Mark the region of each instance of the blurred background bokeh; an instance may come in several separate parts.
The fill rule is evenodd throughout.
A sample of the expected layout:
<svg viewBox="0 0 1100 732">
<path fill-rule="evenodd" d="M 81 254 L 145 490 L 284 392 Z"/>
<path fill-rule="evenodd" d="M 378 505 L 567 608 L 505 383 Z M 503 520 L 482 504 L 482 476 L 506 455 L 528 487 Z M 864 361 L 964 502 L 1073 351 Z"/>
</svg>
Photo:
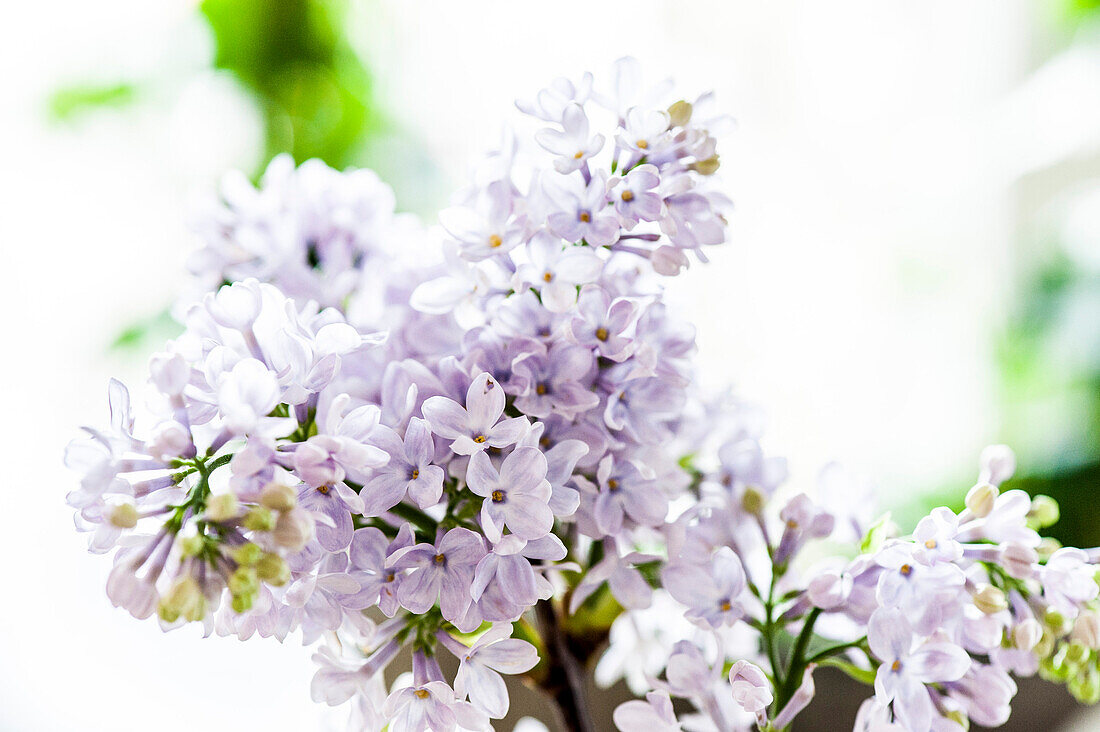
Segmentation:
<svg viewBox="0 0 1100 732">
<path fill-rule="evenodd" d="M 290 644 L 197 639 L 191 629 L 163 636 L 153 623 L 136 624 L 103 598 L 106 561 L 85 555 L 62 498 L 72 483 L 59 458 L 76 425 L 105 420 L 105 380 L 114 373 L 137 384 L 147 355 L 174 330 L 166 309 L 185 284 L 188 206 L 230 167 L 257 175 L 275 153 L 375 169 L 395 188 L 400 208 L 431 218 L 513 116 L 512 98 L 530 95 L 556 75 L 601 74 L 619 55 L 636 55 L 655 78 L 676 77 L 685 98 L 711 87 L 740 125 L 724 148 L 722 176 L 737 205 L 731 244 L 674 284 L 668 297 L 698 324 L 701 374 L 709 385 L 731 384 L 770 413 L 769 445 L 790 456 L 796 488 L 812 487 L 819 467 L 835 458 L 876 485 L 878 503 L 906 527 L 935 500 L 958 504 L 976 475 L 978 453 L 986 443 L 1008 442 L 1020 457 L 1016 486 L 1057 497 L 1063 510 L 1053 535 L 1077 546 L 1100 545 L 1100 74 L 1100 4 L 1094 0 L 743 2 L 528 3 L 412 0 L 101 0 L 95 3 L 46 0 L 12 7 L 0 29 L 4 82 L 0 105 L 0 230 L 6 496 L 0 539 L 8 561 L 0 620 L 0 730 L 181 730 L 195 727 L 192 709 L 221 729 L 311 730 L 338 718 L 310 702 L 308 653 Z M 1024 686 L 1012 729 L 1100 729 L 1100 717 L 1083 715 L 1063 698 Z M 802 730 L 842 730 L 849 723 L 810 718 Z"/>
</svg>

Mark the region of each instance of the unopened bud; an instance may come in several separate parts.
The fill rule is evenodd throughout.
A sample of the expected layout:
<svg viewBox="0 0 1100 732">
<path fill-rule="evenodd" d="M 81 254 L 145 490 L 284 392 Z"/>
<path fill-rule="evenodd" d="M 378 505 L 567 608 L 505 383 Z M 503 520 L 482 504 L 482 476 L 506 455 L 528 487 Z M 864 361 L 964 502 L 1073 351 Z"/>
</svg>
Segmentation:
<svg viewBox="0 0 1100 732">
<path fill-rule="evenodd" d="M 246 543 L 234 549 L 232 553 L 234 559 L 239 565 L 250 566 L 255 565 L 262 557 L 264 553 L 261 547 L 253 543 Z"/>
<path fill-rule="evenodd" d="M 969 730 L 969 718 L 962 710 L 953 710 L 945 713 L 945 718 L 955 723 L 959 728 L 965 732 Z"/>
<path fill-rule="evenodd" d="M 1066 645 L 1065 657 L 1065 661 L 1070 667 L 1075 668 L 1079 667 L 1088 657 L 1089 651 L 1083 644 L 1076 641 L 1072 641 Z"/>
<path fill-rule="evenodd" d="M 182 618 L 188 621 L 200 621 L 205 615 L 206 600 L 196 580 L 190 575 L 184 575 L 178 579 L 161 599 L 158 609 L 159 616 L 167 623 L 173 623 Z"/>
<path fill-rule="evenodd" d="M 262 506 L 258 506 L 249 510 L 244 519 L 243 524 L 248 530 L 263 532 L 272 531 L 276 526 L 276 516 L 271 510 Z"/>
<path fill-rule="evenodd" d="M 247 595 L 255 593 L 259 590 L 259 582 L 256 569 L 249 567 L 238 567 L 228 578 L 227 585 L 230 592 L 234 595 Z"/>
<path fill-rule="evenodd" d="M 1012 638 L 1014 646 L 1018 649 L 1025 651 L 1032 651 L 1043 637 L 1043 630 L 1041 624 L 1033 618 L 1026 618 L 1014 627 L 1012 633 Z"/>
<path fill-rule="evenodd" d="M 765 503 L 765 497 L 760 491 L 751 486 L 747 486 L 744 491 L 741 503 L 745 512 L 753 515 L 757 515 L 763 510 Z"/>
<path fill-rule="evenodd" d="M 992 484 L 983 482 L 975 485 L 968 492 L 965 500 L 965 504 L 972 514 L 979 518 L 983 518 L 989 515 L 993 508 L 995 501 L 999 494 L 998 488 Z"/>
<path fill-rule="evenodd" d="M 290 578 L 290 571 L 288 563 L 277 555 L 270 553 L 265 553 L 255 566 L 258 577 L 265 582 L 274 586 L 281 586 L 286 584 Z"/>
<path fill-rule="evenodd" d="M 122 503 L 112 507 L 109 514 L 109 521 L 114 527 L 122 529 L 130 529 L 135 527 L 140 515 L 132 503 Z"/>
<path fill-rule="evenodd" d="M 674 127 L 683 127 L 690 121 L 693 110 L 692 104 L 683 100 L 674 103 L 668 108 L 668 112 L 670 119 L 670 125 Z"/>
<path fill-rule="evenodd" d="M 717 172 L 720 166 L 719 155 L 714 155 L 706 159 L 695 162 L 689 167 L 702 175 L 707 176 L 712 175 Z"/>
<path fill-rule="evenodd" d="M 1029 522 L 1034 524 L 1036 529 L 1041 529 L 1049 527 L 1058 522 L 1060 515 L 1058 503 L 1051 497 L 1044 495 L 1038 495 L 1033 498 L 1030 510 L 1028 516 Z"/>
<path fill-rule="evenodd" d="M 1100 649 L 1100 615 L 1091 611 L 1084 611 L 1077 618 L 1070 636 L 1072 640 L 1091 650 Z"/>
<path fill-rule="evenodd" d="M 208 500 L 204 513 L 204 518 L 208 521 L 216 523 L 220 523 L 237 517 L 240 512 L 240 506 L 235 494 L 231 493 L 226 493 L 213 496 Z"/>
<path fill-rule="evenodd" d="M 204 537 L 199 535 L 192 535 L 181 538 L 179 542 L 180 553 L 185 557 L 192 557 L 197 556 L 204 550 L 205 543 Z"/>
<path fill-rule="evenodd" d="M 1048 609 L 1044 616 L 1044 622 L 1051 631 L 1053 635 L 1058 636 L 1064 635 L 1067 629 L 1067 621 L 1064 615 L 1059 611 L 1052 609 Z"/>
<path fill-rule="evenodd" d="M 1076 699 L 1085 704 L 1096 704 L 1100 699 L 1100 674 L 1095 667 L 1091 666 L 1069 684 L 1069 689 Z"/>
<path fill-rule="evenodd" d="M 1013 476 L 1016 468 L 1016 459 L 1012 449 L 1005 445 L 992 445 L 985 448 L 980 455 L 980 464 L 981 480 L 998 486 Z"/>
<path fill-rule="evenodd" d="M 1053 537 L 1043 537 L 1039 545 L 1036 550 L 1039 558 L 1043 560 L 1047 560 L 1057 551 L 1062 548 L 1062 543 Z"/>
<path fill-rule="evenodd" d="M 315 531 L 315 522 L 308 512 L 300 510 L 292 510 L 280 514 L 274 528 L 273 537 L 277 544 L 293 552 L 301 549 L 313 538 Z"/>
<path fill-rule="evenodd" d="M 974 603 L 984 614 L 993 614 L 1001 611 L 1007 608 L 1007 600 L 1003 591 L 991 585 L 987 584 L 982 586 L 973 596 Z"/>
<path fill-rule="evenodd" d="M 293 487 L 283 484 L 274 482 L 267 485 L 263 490 L 260 497 L 260 504 L 265 507 L 274 511 L 286 511 L 292 509 L 297 503 L 297 492 Z"/>
</svg>

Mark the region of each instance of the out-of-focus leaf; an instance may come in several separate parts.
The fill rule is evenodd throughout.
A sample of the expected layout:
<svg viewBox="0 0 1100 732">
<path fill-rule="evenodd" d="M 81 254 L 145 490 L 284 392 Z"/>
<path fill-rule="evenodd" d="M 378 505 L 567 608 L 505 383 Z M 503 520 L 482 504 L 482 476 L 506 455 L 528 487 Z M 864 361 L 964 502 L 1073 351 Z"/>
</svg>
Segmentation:
<svg viewBox="0 0 1100 732">
<path fill-rule="evenodd" d="M 60 121 L 68 121 L 88 112 L 105 108 L 123 108 L 135 102 L 139 95 L 135 84 L 120 82 L 111 84 L 97 85 L 77 85 L 59 89 L 52 94 L 48 101 L 49 114 L 54 119 Z"/>
<path fill-rule="evenodd" d="M 364 137 L 381 125 L 381 117 L 373 112 L 370 76 L 343 33 L 344 3 L 337 0 L 204 0 L 200 7 L 213 32 L 216 50 L 214 65 L 230 72 L 257 97 L 265 117 L 266 155 L 260 169 L 279 152 L 289 152 L 299 162 L 316 157 L 339 169 L 355 162 L 354 156 Z"/>
<path fill-rule="evenodd" d="M 169 339 L 176 337 L 182 332 L 182 328 L 178 322 L 173 319 L 167 308 L 156 315 L 133 323 L 125 328 L 115 339 L 110 346 L 113 351 L 147 351 Z"/>
</svg>

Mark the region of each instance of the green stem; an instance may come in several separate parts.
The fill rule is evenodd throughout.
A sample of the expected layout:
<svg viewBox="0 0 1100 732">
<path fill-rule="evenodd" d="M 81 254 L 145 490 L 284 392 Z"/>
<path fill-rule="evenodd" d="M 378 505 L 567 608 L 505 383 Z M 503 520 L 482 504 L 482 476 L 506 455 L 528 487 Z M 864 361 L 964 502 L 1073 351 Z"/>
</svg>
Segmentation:
<svg viewBox="0 0 1100 732">
<path fill-rule="evenodd" d="M 777 711 L 781 711 L 786 703 L 793 696 L 801 682 L 805 669 L 809 662 L 803 659 L 813 634 L 813 627 L 821 612 L 820 608 L 814 608 L 807 616 L 791 656 L 789 670 L 777 697 Z"/>
<path fill-rule="evenodd" d="M 418 529 L 430 537 L 434 540 L 437 527 L 437 522 L 425 513 L 411 505 L 404 503 L 400 503 L 389 509 L 389 512 L 411 523 Z"/>
</svg>

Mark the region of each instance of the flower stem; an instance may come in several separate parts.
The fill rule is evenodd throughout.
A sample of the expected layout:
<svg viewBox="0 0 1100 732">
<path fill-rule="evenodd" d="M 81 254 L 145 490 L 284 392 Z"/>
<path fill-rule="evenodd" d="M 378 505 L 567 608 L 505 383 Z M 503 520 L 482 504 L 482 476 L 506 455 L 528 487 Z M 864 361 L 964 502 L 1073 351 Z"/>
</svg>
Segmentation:
<svg viewBox="0 0 1100 732">
<path fill-rule="evenodd" d="M 587 672 L 584 657 L 579 657 L 560 623 L 551 601 L 539 601 L 536 606 L 539 627 L 544 641 L 548 673 L 543 683 L 543 687 L 555 702 L 563 725 L 562 729 L 572 732 L 596 732 L 596 728 L 590 716 L 587 689 Z"/>
</svg>

